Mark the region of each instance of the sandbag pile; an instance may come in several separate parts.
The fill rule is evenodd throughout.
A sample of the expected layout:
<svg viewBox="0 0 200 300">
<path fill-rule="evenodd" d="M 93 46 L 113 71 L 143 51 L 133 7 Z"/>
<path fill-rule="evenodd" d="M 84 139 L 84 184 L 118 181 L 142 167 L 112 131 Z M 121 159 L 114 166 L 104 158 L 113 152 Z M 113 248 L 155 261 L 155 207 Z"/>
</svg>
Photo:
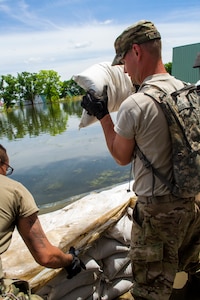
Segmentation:
<svg viewBox="0 0 200 300">
<path fill-rule="evenodd" d="M 121 295 L 130 289 L 132 285 L 132 276 L 130 260 L 128 256 L 130 241 L 132 221 L 131 222 L 132 208 L 128 206 L 126 211 L 122 218 L 120 218 L 118 222 L 103 233 L 102 235 L 81 257 L 86 266 L 86 270 L 82 272 L 70 280 L 66 278 L 66 273 L 64 270 L 55 278 L 49 282 L 48 282 L 46 286 L 36 292 L 45 299 L 52 300 L 111 300 Z"/>
</svg>

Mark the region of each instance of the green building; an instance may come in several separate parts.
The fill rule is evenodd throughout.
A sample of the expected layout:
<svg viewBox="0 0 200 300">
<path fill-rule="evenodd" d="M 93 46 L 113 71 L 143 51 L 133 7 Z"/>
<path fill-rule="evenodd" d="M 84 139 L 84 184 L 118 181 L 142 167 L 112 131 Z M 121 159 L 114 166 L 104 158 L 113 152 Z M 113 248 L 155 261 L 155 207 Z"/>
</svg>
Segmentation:
<svg viewBox="0 0 200 300">
<path fill-rule="evenodd" d="M 194 44 L 186 45 L 173 48 L 172 69 L 172 75 L 179 79 L 180 79 L 186 82 L 195 83 L 200 80 L 200 43 L 196 43 Z"/>
</svg>

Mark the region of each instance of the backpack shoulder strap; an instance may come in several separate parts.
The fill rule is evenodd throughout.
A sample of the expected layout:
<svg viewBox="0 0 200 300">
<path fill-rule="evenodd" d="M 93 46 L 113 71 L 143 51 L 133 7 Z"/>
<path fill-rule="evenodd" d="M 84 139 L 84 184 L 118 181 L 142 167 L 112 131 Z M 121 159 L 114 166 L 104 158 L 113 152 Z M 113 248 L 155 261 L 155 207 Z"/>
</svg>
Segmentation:
<svg viewBox="0 0 200 300">
<path fill-rule="evenodd" d="M 197 87 L 193 84 L 188 84 L 184 82 L 183 81 L 184 87 L 180 89 L 175 91 L 172 93 L 171 94 L 172 96 L 176 96 L 182 93 L 182 92 L 191 91 L 191 92 L 193 91 L 197 91 Z"/>
<path fill-rule="evenodd" d="M 142 91 L 143 93 L 159 103 L 161 103 L 163 100 L 168 94 L 168 93 L 159 87 L 159 86 L 151 84 L 144 84 L 143 87 Z"/>
<path fill-rule="evenodd" d="M 154 190 L 155 181 L 154 174 L 158 179 L 159 177 L 160 181 L 168 187 L 171 193 L 173 192 L 173 184 L 164 177 L 152 164 L 147 158 L 141 150 L 137 144 L 135 144 L 135 151 L 136 155 L 138 155 L 143 164 L 146 168 L 151 170 L 153 175 L 152 186 L 152 195 Z"/>
</svg>

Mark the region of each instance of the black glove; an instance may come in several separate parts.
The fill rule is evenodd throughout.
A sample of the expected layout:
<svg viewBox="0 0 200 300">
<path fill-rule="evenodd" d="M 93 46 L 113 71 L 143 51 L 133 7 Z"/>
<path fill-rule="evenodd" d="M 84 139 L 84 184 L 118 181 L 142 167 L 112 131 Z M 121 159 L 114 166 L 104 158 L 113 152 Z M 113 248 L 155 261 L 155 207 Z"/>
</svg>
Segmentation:
<svg viewBox="0 0 200 300">
<path fill-rule="evenodd" d="M 82 269 L 86 269 L 85 265 L 78 257 L 78 252 L 74 247 L 70 247 L 69 252 L 73 257 L 72 263 L 69 266 L 65 267 L 66 270 L 68 274 L 67 278 L 70 279 L 75 276 L 82 271 L 80 270 Z"/>
<path fill-rule="evenodd" d="M 103 118 L 106 114 L 109 114 L 108 107 L 108 101 L 107 90 L 107 86 L 104 86 L 102 96 L 101 96 L 97 98 L 95 95 L 95 91 L 93 90 L 89 90 L 83 98 L 82 97 L 81 105 L 87 112 L 89 115 L 93 115 L 94 116 L 99 120 Z"/>
</svg>

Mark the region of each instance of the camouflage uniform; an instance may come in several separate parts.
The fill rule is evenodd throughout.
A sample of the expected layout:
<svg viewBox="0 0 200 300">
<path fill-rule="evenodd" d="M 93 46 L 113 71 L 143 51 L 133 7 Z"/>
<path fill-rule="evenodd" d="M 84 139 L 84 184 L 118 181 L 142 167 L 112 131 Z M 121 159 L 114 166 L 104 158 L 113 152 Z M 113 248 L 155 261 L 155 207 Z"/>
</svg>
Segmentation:
<svg viewBox="0 0 200 300">
<path fill-rule="evenodd" d="M 138 296 L 151 300 L 166 300 L 170 297 L 176 272 L 183 271 L 194 273 L 199 267 L 200 235 L 200 202 L 191 198 L 180 199 L 170 195 L 156 197 L 139 197 L 133 213 L 133 221 L 130 256 L 132 263 L 134 284 L 132 292 L 134 296 Z"/>
<path fill-rule="evenodd" d="M 31 294 L 31 290 L 30 289 L 29 284 L 27 281 L 15 279 L 16 280 L 10 279 L 1 279 L 0 282 L 0 300 L 2 299 L 7 300 L 40 300 L 44 299 L 35 294 Z"/>
</svg>

